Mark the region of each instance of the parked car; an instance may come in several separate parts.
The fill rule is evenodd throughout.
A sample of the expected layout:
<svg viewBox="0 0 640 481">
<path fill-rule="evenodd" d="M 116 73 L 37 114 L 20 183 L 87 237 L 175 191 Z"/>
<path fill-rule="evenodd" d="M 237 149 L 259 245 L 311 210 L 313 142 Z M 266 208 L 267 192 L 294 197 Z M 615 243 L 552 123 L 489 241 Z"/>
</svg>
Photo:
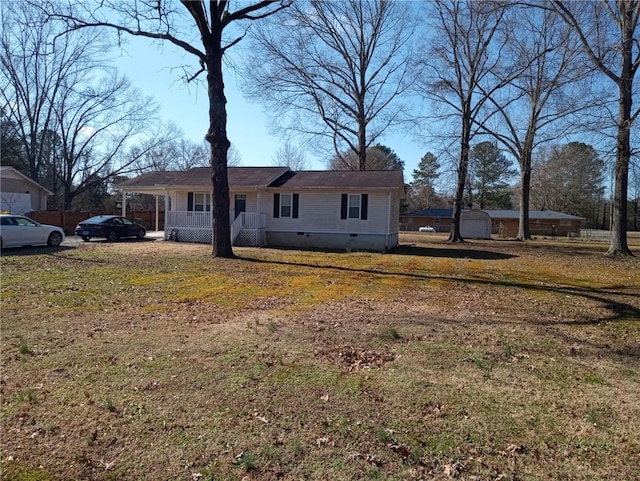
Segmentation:
<svg viewBox="0 0 640 481">
<path fill-rule="evenodd" d="M 65 237 L 63 229 L 57 226 L 41 224 L 25 216 L 9 214 L 0 214 L 0 248 L 26 246 L 47 245 L 53 247 L 59 246 L 63 241 Z"/>
<path fill-rule="evenodd" d="M 430 226 L 422 226 L 424 227 L 419 227 L 419 232 L 429 232 L 434 233 L 436 232 L 434 227 Z"/>
<path fill-rule="evenodd" d="M 75 227 L 75 235 L 81 237 L 83 241 L 88 241 L 92 238 L 104 238 L 111 242 L 113 242 L 119 239 L 129 237 L 135 237 L 138 239 L 143 239 L 147 233 L 143 225 L 125 217 L 110 215 L 101 215 L 92 217 L 81 222 Z"/>
</svg>

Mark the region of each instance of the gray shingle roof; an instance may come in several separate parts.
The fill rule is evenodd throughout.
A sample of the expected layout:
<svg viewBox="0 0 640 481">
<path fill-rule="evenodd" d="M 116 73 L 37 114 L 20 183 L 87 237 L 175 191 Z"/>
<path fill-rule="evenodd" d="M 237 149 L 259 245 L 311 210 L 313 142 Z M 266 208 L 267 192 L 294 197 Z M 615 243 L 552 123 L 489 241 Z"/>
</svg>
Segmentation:
<svg viewBox="0 0 640 481">
<path fill-rule="evenodd" d="M 300 172 L 292 172 L 288 175 L 283 177 L 270 186 L 277 187 L 296 189 L 301 188 L 354 188 L 367 189 L 388 188 L 395 189 L 404 187 L 403 181 L 402 171 L 302 171 Z"/>
<path fill-rule="evenodd" d="M 183 171 L 163 171 L 147 173 L 121 183 L 115 186 L 119 189 L 131 190 L 135 188 L 148 188 L 161 186 L 206 187 L 211 187 L 210 167 L 199 167 Z M 265 187 L 289 170 L 285 167 L 228 167 L 228 173 L 229 185 L 235 187 Z"/>
<path fill-rule="evenodd" d="M 229 187 L 234 188 L 265 187 L 277 187 L 285 189 L 335 188 L 340 189 L 354 188 L 365 189 L 375 189 L 379 188 L 400 189 L 401 194 L 404 194 L 403 176 L 401 171 L 310 171 L 294 172 L 285 167 L 228 167 Z M 117 184 L 115 188 L 131 191 L 164 187 L 211 187 L 210 170 L 207 166 L 183 171 L 164 171 L 147 173 Z"/>
<path fill-rule="evenodd" d="M 581 220 L 585 218 L 577 216 L 549 210 L 529 210 L 529 219 L 538 219 L 542 220 L 546 219 L 569 220 Z M 492 219 L 519 219 L 519 210 L 485 210 Z"/>
</svg>

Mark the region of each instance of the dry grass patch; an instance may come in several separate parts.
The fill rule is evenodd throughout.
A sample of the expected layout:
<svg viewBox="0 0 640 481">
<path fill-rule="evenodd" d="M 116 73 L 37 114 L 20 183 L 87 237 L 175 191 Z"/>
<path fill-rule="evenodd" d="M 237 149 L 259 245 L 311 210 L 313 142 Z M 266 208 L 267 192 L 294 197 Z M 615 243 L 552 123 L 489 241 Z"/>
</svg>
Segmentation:
<svg viewBox="0 0 640 481">
<path fill-rule="evenodd" d="M 209 247 L 165 242 L 94 244 L 70 250 L 18 249 L 2 256 L 2 478 L 55 480 L 176 479 L 224 480 L 321 479 L 489 479 L 567 480 L 638 479 L 640 415 L 640 265 L 638 259 L 605 259 L 602 245 L 544 241 L 524 243 L 482 241 L 453 247 L 436 238 L 406 237 L 406 246 L 391 254 L 302 252 L 267 249 L 237 249 L 238 260 L 211 260 Z"/>
</svg>

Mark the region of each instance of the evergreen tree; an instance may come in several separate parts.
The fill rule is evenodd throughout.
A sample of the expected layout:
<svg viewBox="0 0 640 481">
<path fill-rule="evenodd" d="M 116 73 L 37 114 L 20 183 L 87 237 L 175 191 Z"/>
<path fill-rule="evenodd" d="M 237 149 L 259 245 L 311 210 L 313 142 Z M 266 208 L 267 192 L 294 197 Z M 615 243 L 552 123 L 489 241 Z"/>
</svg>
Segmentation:
<svg viewBox="0 0 640 481">
<path fill-rule="evenodd" d="M 367 148 L 367 157 L 366 170 L 404 170 L 404 163 L 392 149 L 385 145 L 377 143 L 374 147 Z M 348 151 L 340 155 L 333 156 L 329 162 L 329 168 L 332 170 L 351 170 L 356 171 L 361 170 L 360 161 L 360 157 L 352 151 Z"/>
<path fill-rule="evenodd" d="M 437 196 L 434 184 L 439 176 L 440 163 L 435 155 L 428 151 L 421 159 L 417 168 L 413 172 L 413 182 L 410 184 L 413 192 L 413 201 L 418 210 L 432 208 Z"/>
<path fill-rule="evenodd" d="M 597 227 L 598 222 L 594 216 L 596 212 L 604 194 L 605 163 L 598 155 L 593 146 L 578 142 L 572 142 L 565 145 L 553 147 L 548 155 L 533 172 L 532 181 L 532 207 L 536 209 L 547 209 L 585 217 L 590 227 Z"/>
<path fill-rule="evenodd" d="M 473 146 L 470 152 L 470 186 L 480 209 L 508 209 L 512 208 L 509 182 L 509 178 L 516 174 L 512 164 L 503 154 L 495 143 L 485 141 Z"/>
</svg>

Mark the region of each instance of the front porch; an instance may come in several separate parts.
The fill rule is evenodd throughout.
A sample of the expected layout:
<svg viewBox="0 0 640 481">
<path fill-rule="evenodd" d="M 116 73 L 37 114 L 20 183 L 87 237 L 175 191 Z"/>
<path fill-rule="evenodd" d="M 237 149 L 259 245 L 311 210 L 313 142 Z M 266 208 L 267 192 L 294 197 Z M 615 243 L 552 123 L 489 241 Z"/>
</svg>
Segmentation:
<svg viewBox="0 0 640 481">
<path fill-rule="evenodd" d="M 166 211 L 165 216 L 165 240 L 180 242 L 205 243 L 212 244 L 212 213 L 204 211 Z M 241 212 L 231 224 L 231 239 L 233 245 L 258 247 L 266 245 L 266 214 L 254 212 Z"/>
</svg>

